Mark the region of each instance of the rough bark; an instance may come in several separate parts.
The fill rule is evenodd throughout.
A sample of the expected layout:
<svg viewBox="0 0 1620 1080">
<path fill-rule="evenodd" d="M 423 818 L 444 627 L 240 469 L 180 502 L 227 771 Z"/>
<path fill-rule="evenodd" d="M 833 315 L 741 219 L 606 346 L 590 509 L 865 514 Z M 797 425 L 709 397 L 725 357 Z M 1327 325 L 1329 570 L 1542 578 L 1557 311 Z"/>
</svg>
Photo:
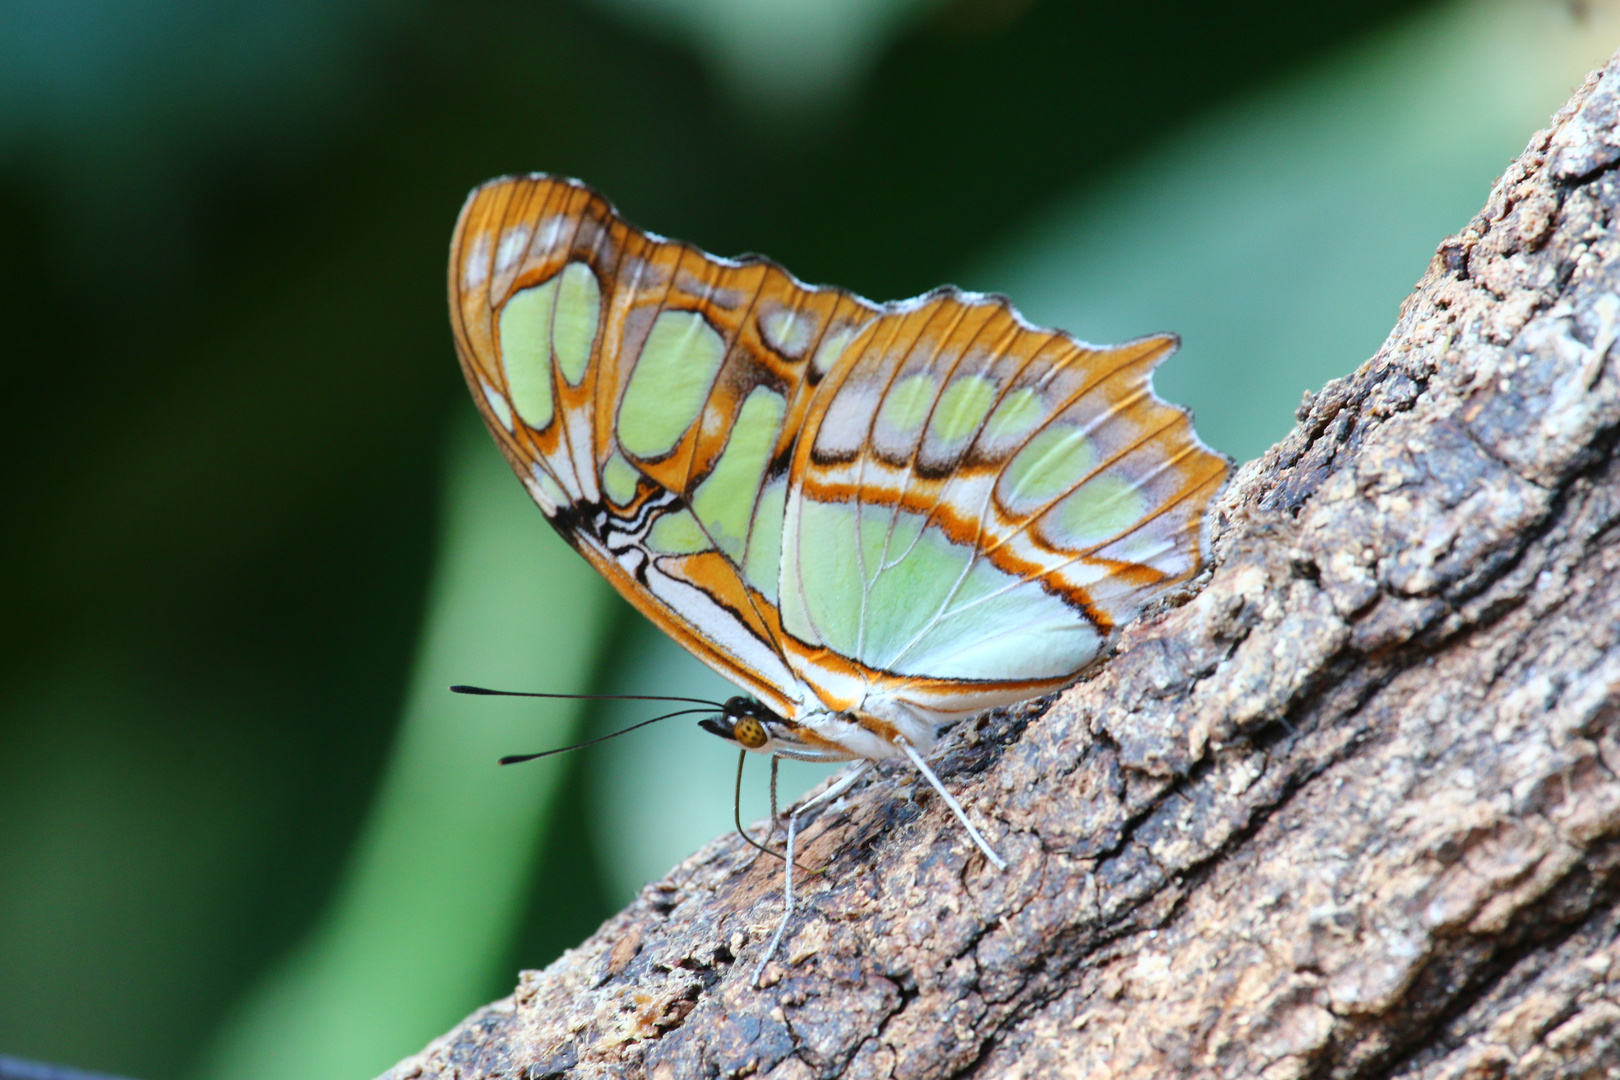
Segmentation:
<svg viewBox="0 0 1620 1080">
<path fill-rule="evenodd" d="M 997 874 L 908 767 L 889 767 L 807 828 L 803 862 L 827 871 L 800 886 L 801 909 L 761 990 L 750 985 L 754 961 L 780 914 L 780 870 L 729 835 L 712 842 L 560 960 L 389 1073 L 389 1077 L 975 1076 L 1558 1077 L 1620 1074 L 1620 372 L 1611 347 L 1620 328 L 1620 57 L 1594 75 L 1501 178 L 1482 213 L 1440 248 L 1378 354 L 1301 405 L 1296 430 L 1236 477 L 1217 507 L 1214 571 L 1200 593 L 1131 627 L 1110 664 L 1050 705 L 991 714 L 955 734 L 938 768 L 1011 865 Z"/>
</svg>

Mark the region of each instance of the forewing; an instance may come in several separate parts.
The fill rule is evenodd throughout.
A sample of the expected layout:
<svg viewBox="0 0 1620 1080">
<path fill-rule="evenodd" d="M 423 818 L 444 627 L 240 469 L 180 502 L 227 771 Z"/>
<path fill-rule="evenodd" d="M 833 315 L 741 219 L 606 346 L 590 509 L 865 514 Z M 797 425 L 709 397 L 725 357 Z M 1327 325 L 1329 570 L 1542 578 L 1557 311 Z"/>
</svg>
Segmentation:
<svg viewBox="0 0 1620 1080">
<path fill-rule="evenodd" d="M 788 717 L 795 713 L 802 690 L 784 659 L 776 604 L 786 476 L 794 441 L 830 350 L 835 356 L 878 309 L 839 290 L 809 288 L 766 259 L 725 260 L 638 230 L 621 220 L 607 201 L 578 182 L 538 175 L 494 181 L 473 192 L 462 212 L 452 246 L 449 300 L 463 371 L 487 425 L 520 479 L 553 525 L 637 607 L 695 654 Z"/>
</svg>

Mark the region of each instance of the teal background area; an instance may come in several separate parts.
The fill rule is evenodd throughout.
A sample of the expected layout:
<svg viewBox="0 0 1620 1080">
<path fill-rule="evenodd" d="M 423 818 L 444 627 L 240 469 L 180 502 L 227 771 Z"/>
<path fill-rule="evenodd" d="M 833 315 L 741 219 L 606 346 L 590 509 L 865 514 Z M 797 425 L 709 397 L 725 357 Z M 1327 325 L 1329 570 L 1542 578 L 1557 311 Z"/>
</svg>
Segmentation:
<svg viewBox="0 0 1620 1080">
<path fill-rule="evenodd" d="M 1007 293 L 1029 317 L 1100 342 L 1173 329 L 1184 346 L 1157 376 L 1162 394 L 1195 407 L 1206 440 L 1244 461 L 1286 433 L 1301 395 L 1372 355 L 1439 240 L 1467 222 L 1504 166 L 1620 39 L 1620 4 L 1492 0 L 1104 4 L 1081 0 L 237 0 L 17 0 L 0 7 L 0 452 L 6 461 L 0 583 L 0 1052 L 152 1080 L 356 1080 L 376 1074 L 568 947 L 730 822 L 735 755 L 684 717 L 573 755 L 501 770 L 494 758 L 590 737 L 653 715 L 644 706 L 453 698 L 451 681 L 540 690 L 725 695 L 732 689 L 648 627 L 548 530 L 479 428 L 456 369 L 443 298 L 448 235 L 466 190 L 493 175 L 540 168 L 587 178 L 638 224 L 728 254 L 763 250 L 802 276 L 889 300 L 948 282 Z M 745 821 L 766 812 L 764 762 L 745 777 Z M 784 796 L 804 790 L 827 770 L 784 768 Z"/>
</svg>

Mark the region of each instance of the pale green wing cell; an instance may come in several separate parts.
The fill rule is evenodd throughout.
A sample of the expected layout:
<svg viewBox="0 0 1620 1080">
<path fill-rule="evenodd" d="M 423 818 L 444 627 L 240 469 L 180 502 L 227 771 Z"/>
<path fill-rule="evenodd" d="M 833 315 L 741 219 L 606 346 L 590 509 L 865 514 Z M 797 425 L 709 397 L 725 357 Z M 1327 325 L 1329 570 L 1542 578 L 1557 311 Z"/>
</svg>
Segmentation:
<svg viewBox="0 0 1620 1080">
<path fill-rule="evenodd" d="M 980 438 L 980 447 L 985 456 L 996 460 L 1021 446 L 1047 416 L 1049 409 L 1042 391 L 1038 387 L 1025 385 L 1013 389 L 996 405 L 985 426 Z"/>
<path fill-rule="evenodd" d="M 609 457 L 601 472 L 603 490 L 614 504 L 627 507 L 634 499 L 642 476 L 618 451 L 614 451 Z"/>
<path fill-rule="evenodd" d="M 744 577 L 747 584 L 761 593 L 772 603 L 778 603 L 784 518 L 787 490 L 786 476 L 782 476 L 765 484 L 761 490 L 755 511 L 743 564 Z"/>
<path fill-rule="evenodd" d="M 1191 573 L 1199 552 L 1198 536 L 1202 515 L 1197 503 L 1185 497 L 1188 490 L 1176 456 L 1157 443 L 1148 442 L 1131 449 L 1052 506 L 1036 523 L 1036 532 L 1046 542 L 1065 549 L 1084 552 L 1102 561 L 1137 564 L 1157 571 L 1169 580 Z"/>
<path fill-rule="evenodd" d="M 865 585 L 858 542 L 856 517 L 851 504 L 821 502 L 796 497 L 791 500 L 784 526 L 780 605 L 784 628 L 803 642 L 823 645 L 843 655 L 855 657 Z"/>
<path fill-rule="evenodd" d="M 939 379 L 933 372 L 918 371 L 899 377 L 884 396 L 877 414 L 873 437 L 874 447 L 882 454 L 892 460 L 903 461 L 909 457 L 928 420 L 938 391 Z"/>
<path fill-rule="evenodd" d="M 952 543 L 938 526 L 926 524 L 922 515 L 806 499 L 796 501 L 785 539 L 782 573 L 784 627 L 803 641 L 824 645 L 875 669 L 939 679 L 1030 679 L 1059 677 L 1080 669 L 1096 655 L 1102 638 L 1081 613 L 1034 581 L 1024 580 L 995 567 L 971 545 Z"/>
<path fill-rule="evenodd" d="M 711 549 L 712 545 L 696 518 L 687 510 L 677 510 L 661 514 L 655 521 L 648 534 L 647 545 L 656 554 L 679 556 L 693 554 Z"/>
<path fill-rule="evenodd" d="M 966 373 L 957 375 L 948 382 L 934 407 L 920 457 L 924 462 L 943 463 L 955 461 L 978 434 L 996 401 L 999 388 L 996 380 L 983 374 Z"/>
<path fill-rule="evenodd" d="M 1000 479 L 997 494 L 999 500 L 1009 513 L 1016 516 L 1034 513 L 1079 485 L 1098 463 L 1095 447 L 1085 431 L 1074 425 L 1062 424 L 1049 427 L 1033 437 L 1009 462 Z"/>
<path fill-rule="evenodd" d="M 976 562 L 950 604 L 929 621 L 915 643 L 903 650 L 893 662 L 893 670 L 906 674 L 965 679 L 1034 679 L 1062 677 L 1082 669 L 1098 655 L 1104 641 L 1095 627 L 1076 610 L 1046 590 L 1038 580 L 1016 579 L 983 560 Z"/>
<path fill-rule="evenodd" d="M 507 300 L 500 313 L 498 327 L 502 363 L 512 404 L 526 425 L 539 432 L 549 426 L 555 413 L 551 356 L 551 326 L 559 280 L 555 277 L 545 283 L 519 291 Z"/>
<path fill-rule="evenodd" d="M 1148 500 L 1138 485 L 1125 476 L 1106 474 L 1095 477 L 1064 497 L 1041 521 L 1042 532 L 1055 544 L 1068 549 L 1079 550 L 1094 548 L 1125 533 L 1142 522 L 1149 508 Z"/>
<path fill-rule="evenodd" d="M 513 407 L 527 425 L 537 431 L 547 428 L 554 417 L 553 360 L 570 385 L 579 385 L 588 364 L 601 313 L 601 289 L 591 268 L 576 261 L 543 283 L 518 291 L 503 305 L 498 324 L 501 358 Z"/>
<path fill-rule="evenodd" d="M 850 345 L 860 336 L 865 324 L 861 323 L 843 323 L 828 331 L 823 337 L 817 347 L 811 363 L 814 371 L 818 376 L 826 376 L 837 364 Z"/>
<path fill-rule="evenodd" d="M 620 447 L 632 456 L 652 461 L 669 453 L 701 416 L 725 357 L 725 344 L 721 336 L 699 312 L 665 310 L 658 314 L 637 358 L 620 403 L 616 433 Z"/>
<path fill-rule="evenodd" d="M 710 473 L 700 482 L 691 499 L 692 509 L 721 552 L 737 563 L 742 562 L 767 466 L 781 429 L 787 402 L 781 394 L 763 387 L 755 387 L 746 398 L 731 429 L 724 451 Z"/>
<path fill-rule="evenodd" d="M 561 273 L 556 298 L 552 339 L 559 369 L 570 386 L 579 385 L 588 366 L 601 315 L 601 289 L 594 272 L 584 263 L 574 262 L 567 265 Z"/>
<path fill-rule="evenodd" d="M 487 404 L 501 426 L 509 433 L 513 431 L 514 417 L 512 409 L 506 398 L 497 390 L 487 383 L 480 382 L 480 388 Z"/>
</svg>

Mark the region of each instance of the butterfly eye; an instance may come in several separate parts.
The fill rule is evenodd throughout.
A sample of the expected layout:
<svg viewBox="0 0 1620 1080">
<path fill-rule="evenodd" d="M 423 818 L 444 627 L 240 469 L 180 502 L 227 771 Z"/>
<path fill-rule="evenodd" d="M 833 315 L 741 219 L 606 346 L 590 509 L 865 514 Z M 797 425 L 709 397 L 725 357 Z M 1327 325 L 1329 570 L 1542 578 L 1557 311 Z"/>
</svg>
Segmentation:
<svg viewBox="0 0 1620 1080">
<path fill-rule="evenodd" d="M 764 746 L 769 739 L 764 727 L 758 719 L 752 716 L 745 716 L 735 724 L 731 736 L 741 745 L 750 749 L 758 749 Z"/>
</svg>

